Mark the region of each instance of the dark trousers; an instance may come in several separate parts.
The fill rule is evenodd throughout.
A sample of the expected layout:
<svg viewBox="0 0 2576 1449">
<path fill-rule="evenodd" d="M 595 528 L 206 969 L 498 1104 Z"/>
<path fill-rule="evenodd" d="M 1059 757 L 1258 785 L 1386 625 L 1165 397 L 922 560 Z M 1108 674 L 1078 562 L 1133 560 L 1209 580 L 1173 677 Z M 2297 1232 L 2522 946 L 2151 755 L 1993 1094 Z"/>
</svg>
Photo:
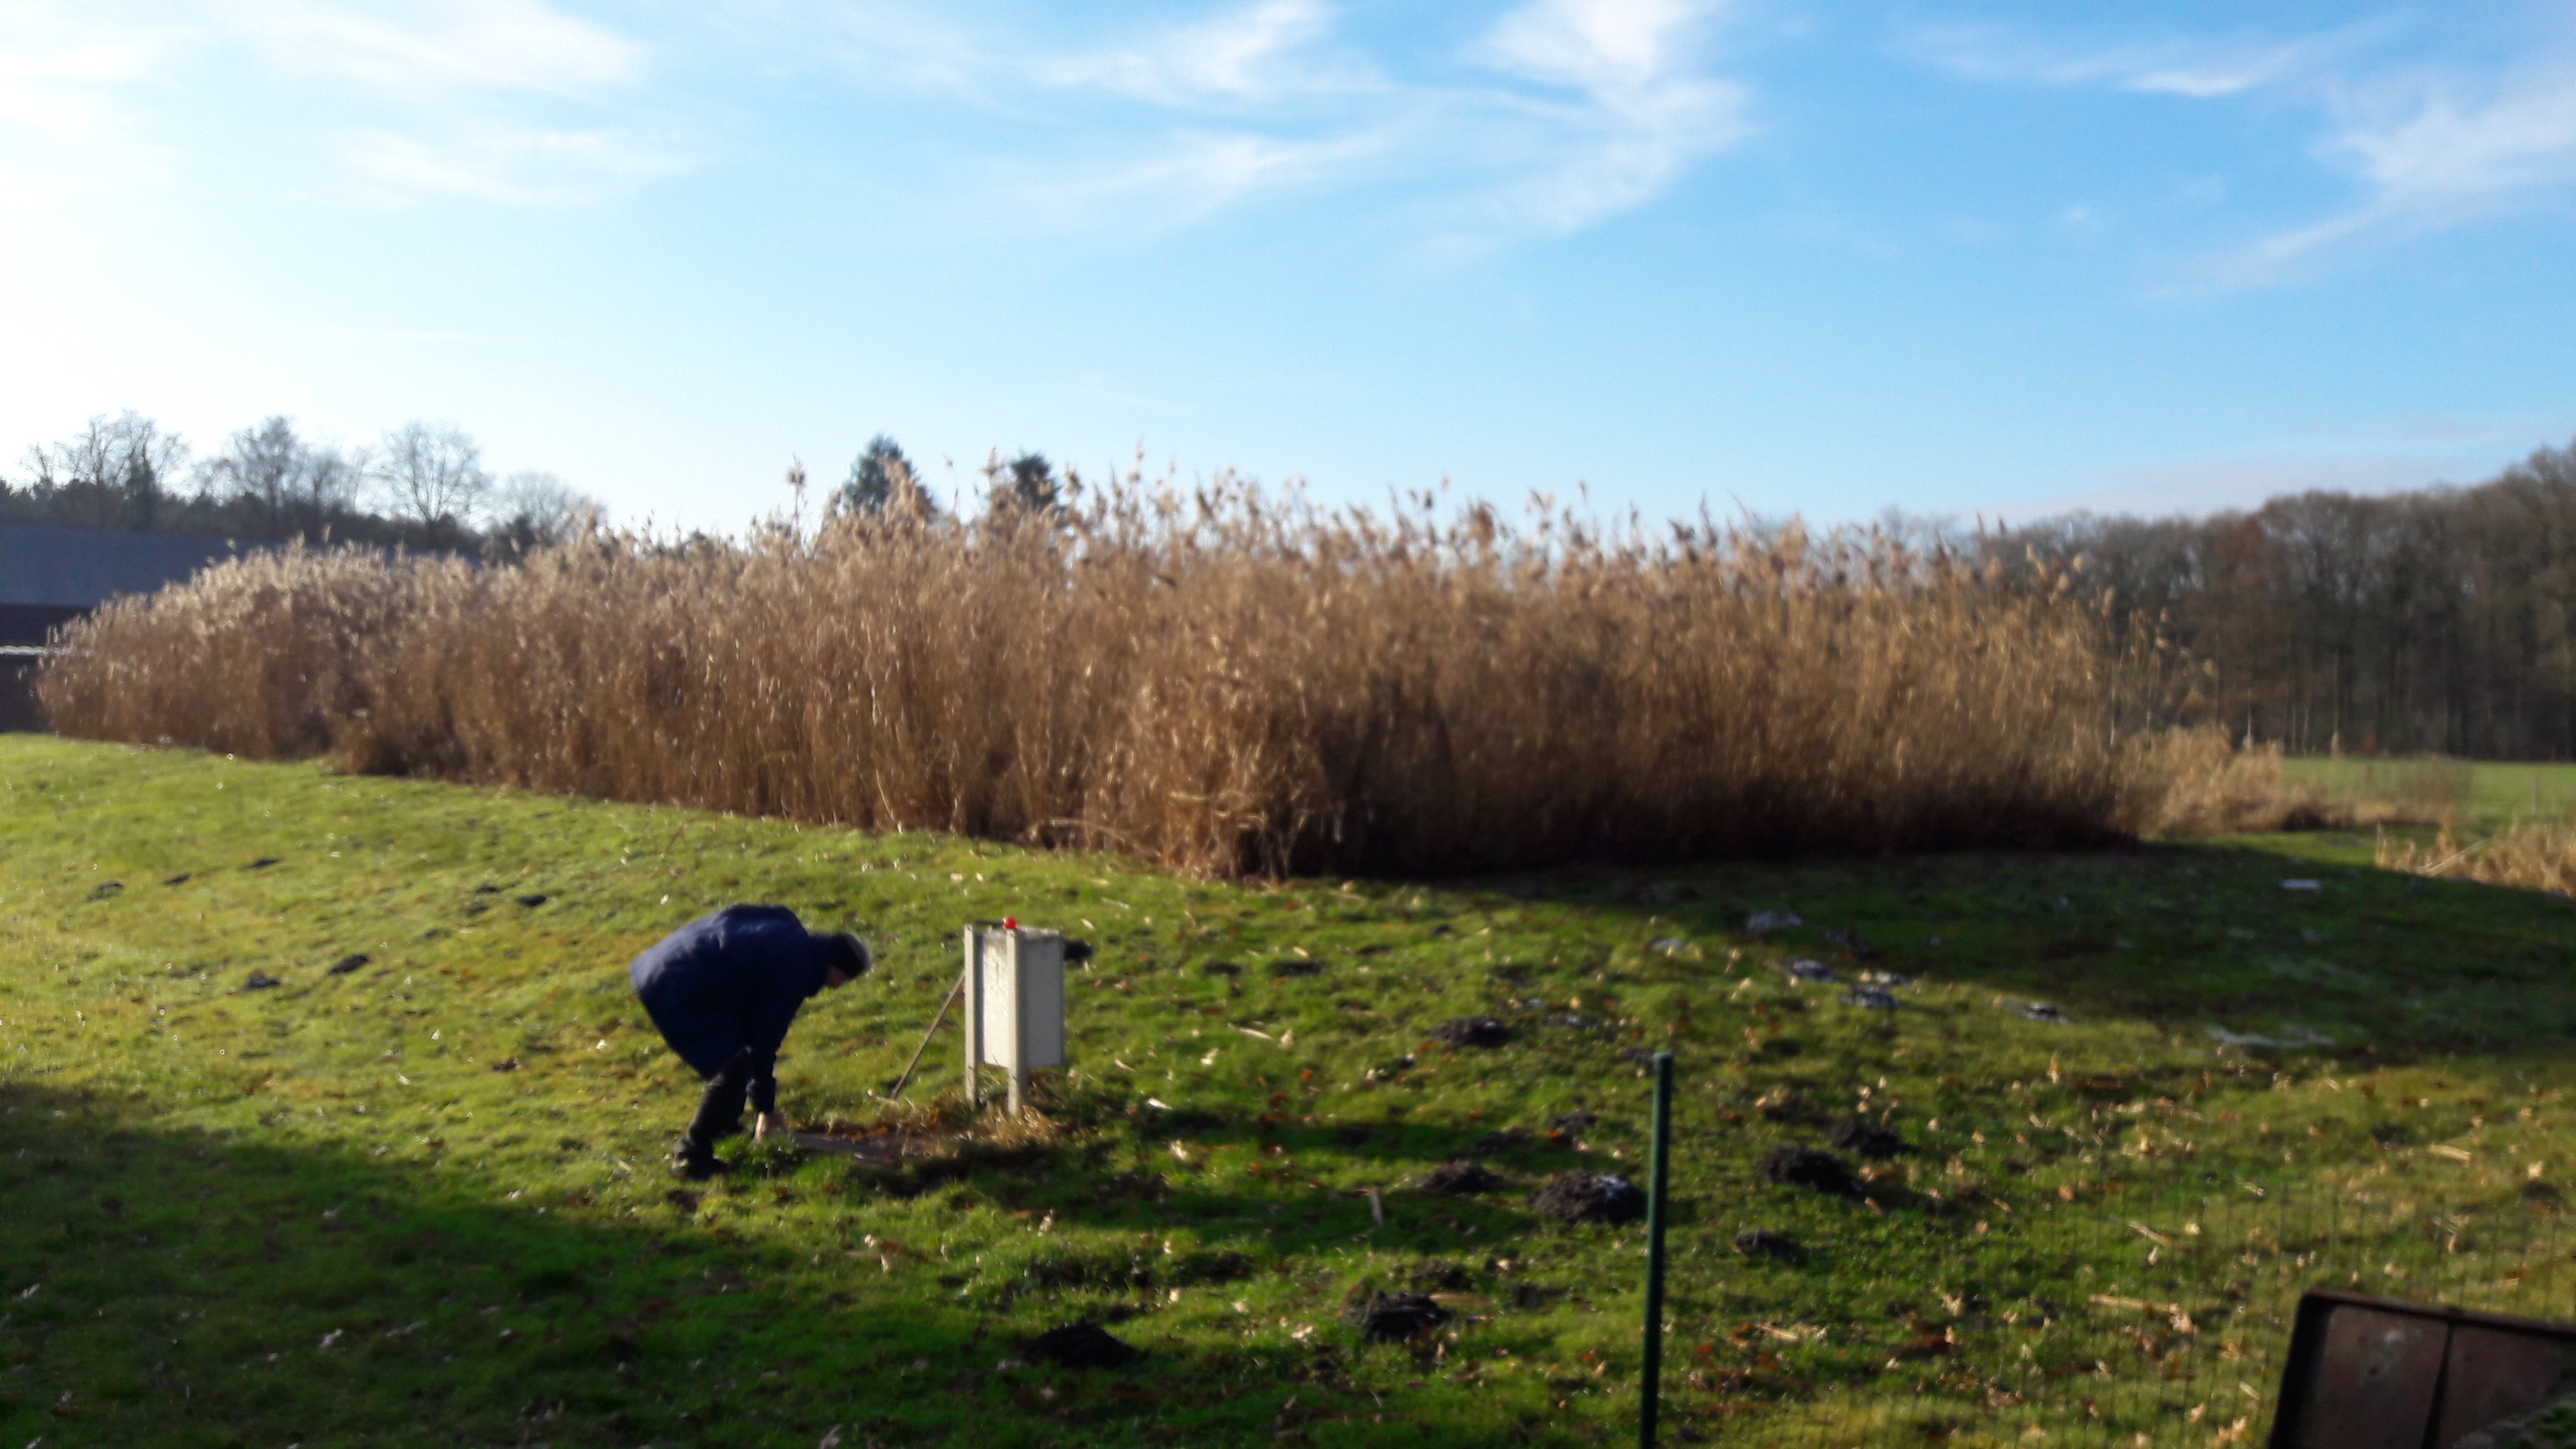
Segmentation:
<svg viewBox="0 0 2576 1449">
<path fill-rule="evenodd" d="M 708 1078 L 695 1113 L 684 1134 L 683 1145 L 698 1152 L 709 1152 L 719 1139 L 739 1132 L 751 1073 L 752 1051 L 747 1047 Z"/>
</svg>

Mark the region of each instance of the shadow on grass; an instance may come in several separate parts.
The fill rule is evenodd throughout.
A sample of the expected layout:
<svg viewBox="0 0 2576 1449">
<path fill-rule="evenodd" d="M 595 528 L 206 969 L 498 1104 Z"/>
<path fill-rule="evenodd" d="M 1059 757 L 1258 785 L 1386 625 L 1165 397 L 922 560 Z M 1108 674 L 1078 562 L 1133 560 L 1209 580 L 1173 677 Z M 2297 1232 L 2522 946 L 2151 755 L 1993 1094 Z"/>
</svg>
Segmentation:
<svg viewBox="0 0 2576 1449">
<path fill-rule="evenodd" d="M 0 1193 L 9 1221 L 0 1263 L 0 1443 L 162 1445 L 816 1445 L 840 1425 L 839 1445 L 950 1443 L 1009 1445 L 1275 1443 L 1283 1426 L 1346 1443 L 1493 1443 L 1491 1424 L 1469 1432 L 1386 1411 L 1342 1375 L 1333 1350 L 1282 1347 L 1201 1358 L 1167 1346 L 1120 1372 L 1000 1365 L 1022 1350 L 921 1272 L 891 1278 L 825 1244 L 764 1244 L 712 1233 L 658 1203 L 618 1211 L 575 1192 L 551 1202 L 474 1200 L 439 1172 L 343 1152 L 167 1128 L 141 1100 L 16 1083 L 0 1085 Z"/>
</svg>

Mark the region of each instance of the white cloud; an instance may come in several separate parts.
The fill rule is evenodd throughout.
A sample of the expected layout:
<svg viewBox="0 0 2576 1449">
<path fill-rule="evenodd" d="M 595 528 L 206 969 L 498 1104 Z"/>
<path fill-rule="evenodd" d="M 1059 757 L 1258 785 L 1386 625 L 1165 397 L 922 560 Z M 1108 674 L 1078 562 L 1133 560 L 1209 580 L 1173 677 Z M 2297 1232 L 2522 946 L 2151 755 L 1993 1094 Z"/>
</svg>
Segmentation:
<svg viewBox="0 0 2576 1449">
<path fill-rule="evenodd" d="M 1538 85 L 1576 92 L 1576 104 L 1533 105 L 1525 113 L 1545 123 L 1529 142 L 1544 164 L 1502 190 L 1503 203 L 1525 222 L 1550 231 L 1571 231 L 1642 203 L 1668 186 L 1690 164 L 1739 142 L 1752 131 L 1749 88 L 1699 73 L 1695 53 L 1715 18 L 1711 6 L 1683 0 L 1536 0 L 1500 20 L 1481 46 L 1483 59 L 1498 70 Z"/>
<path fill-rule="evenodd" d="M 800 75 L 817 70 L 858 81 L 865 90 L 894 90 L 991 102 L 1025 70 L 986 33 L 914 0 L 736 0 L 733 4 L 709 7 L 696 19 L 707 41 L 749 58 L 760 73 L 771 76 Z"/>
<path fill-rule="evenodd" d="M 1329 31 L 1332 15 L 1318 0 L 1259 0 L 1255 3 L 1201 22 L 1171 29 L 1140 44 L 1104 52 L 1040 61 L 1033 67 L 1039 79 L 1050 84 L 1098 88 L 1136 99 L 1169 106 L 1224 99 L 1257 103 L 1366 84 L 1363 77 L 1349 72 L 1317 70 L 1300 56 Z"/>
<path fill-rule="evenodd" d="M 2366 39 L 2373 33 L 2356 28 L 2290 42 L 2183 40 L 2087 48 L 2053 43 L 1994 26 L 1921 26 L 1901 34 L 1895 48 L 1901 56 L 1969 81 L 2061 88 L 2102 87 L 2133 93 L 2203 99 L 2240 95 L 2312 74 Z"/>
<path fill-rule="evenodd" d="M 188 89 L 217 74 L 271 86 L 279 76 L 350 84 L 350 93 L 313 103 L 285 146 L 316 144 L 345 168 L 330 178 L 355 183 L 359 200 L 374 203 L 442 196 L 515 204 L 570 202 L 671 169 L 673 162 L 602 125 L 594 94 L 640 78 L 644 47 L 535 0 L 162 0 L 0 0 L 0 161 L 13 160 L 11 198 L 24 206 L 163 183 L 186 170 L 203 175 L 210 137 L 182 117 L 204 110 Z M 567 106 L 589 109 L 573 124 L 560 114 Z M 265 155 L 280 149 L 274 139 L 254 144 Z"/>
<path fill-rule="evenodd" d="M 1572 85 L 1600 95 L 1616 95 L 1653 87 L 1675 69 L 1679 51 L 1705 17 L 1706 7 L 1683 0 L 1537 0 L 1502 18 L 1487 38 L 1486 49 L 1499 65 L 1537 78 Z"/>
<path fill-rule="evenodd" d="M 2555 33 L 2517 47 L 2519 58 L 2508 66 L 2393 64 L 2376 59 L 2374 47 L 2394 31 L 2372 22 L 2287 41 L 2184 41 L 2088 48 L 2064 46 L 1993 28 L 1919 28 L 1899 38 L 1898 53 L 1963 79 L 1991 83 L 2100 88 L 2194 100 L 2257 99 L 2311 109 L 2325 117 L 2326 129 L 2310 150 L 2319 163 L 2352 179 L 2360 193 L 2354 204 L 2332 214 L 2284 227 L 2203 259 L 2196 285 L 2257 286 L 2285 279 L 2339 249 L 2447 228 L 2560 200 L 2576 189 L 2576 27 L 2561 19 Z"/>
<path fill-rule="evenodd" d="M 486 90 L 576 94 L 632 80 L 642 67 L 642 46 L 533 0 L 414 0 L 410 3 L 351 3 L 347 0 L 265 0 L 228 10 L 226 20 L 274 64 L 289 71 L 333 77 L 400 91 Z"/>
<path fill-rule="evenodd" d="M 1349 32 L 1337 0 L 1201 0 L 1179 24 L 1054 44 L 919 0 L 751 0 L 690 20 L 593 19 L 570 0 L 0 0 L 0 161 L 38 127 L 102 135 L 120 124 L 203 166 L 215 138 L 181 120 L 201 104 L 189 91 L 209 81 L 300 88 L 285 135 L 244 142 L 245 162 L 313 147 L 334 167 L 319 174 L 370 205 L 451 197 L 505 205 L 573 204 L 678 169 L 683 155 L 653 140 L 677 131 L 675 79 L 717 68 L 766 86 L 824 72 L 864 92 L 900 89 L 982 113 L 945 142 L 986 158 L 958 175 L 1004 178 L 963 204 L 1071 225 L 1110 205 L 1179 225 L 1261 197 L 1401 181 L 1409 205 L 1486 239 L 1575 230 L 1653 199 L 1695 164 L 1749 134 L 1750 90 L 1713 70 L 1706 52 L 1724 16 L 1720 0 L 1509 0 L 1461 51 L 1452 39 L 1409 54 Z M 58 144 L 61 166 L 21 153 L 13 188 L 23 194 L 29 172 L 83 173 L 75 150 Z M 32 15 L 52 38 L 31 45 Z"/>
<path fill-rule="evenodd" d="M 1029 215 L 1057 229 L 1088 229 L 1111 226 L 1156 229 L 1198 222 L 1225 208 L 1263 196 L 1316 188 L 1346 177 L 1355 166 L 1385 154 L 1386 138 L 1369 134 L 1309 139 L 1285 139 L 1242 133 L 1187 134 L 1171 140 L 1159 154 L 1092 174 L 1028 187 L 1023 198 Z"/>
<path fill-rule="evenodd" d="M 14 28 L 0 44 L 0 121 L 75 139 L 94 135 L 112 124 L 117 112 L 109 97 L 114 89 L 146 80 L 165 47 L 148 39 L 60 33 L 30 35 Z"/>
<path fill-rule="evenodd" d="M 2563 56 L 2553 63 L 2531 66 L 2490 84 L 2433 82 L 2386 97 L 2367 95 L 2341 106 L 2346 124 L 2320 148 L 2328 158 L 2346 166 L 2380 190 L 2383 204 L 2428 218 L 2479 214 L 2503 199 L 2576 181 L 2576 65 Z"/>
<path fill-rule="evenodd" d="M 671 172 L 681 164 L 675 157 L 635 145 L 611 132 L 492 127 L 463 129 L 433 138 L 414 133 L 374 130 L 355 133 L 340 146 L 343 159 L 360 181 L 359 198 L 376 204 L 401 205 L 437 198 L 453 198 L 516 206 L 581 204 Z"/>
<path fill-rule="evenodd" d="M 1449 248 L 1482 248 L 1516 236 L 1573 231 L 1651 200 L 1695 163 L 1749 135 L 1749 88 L 1708 73 L 1704 52 L 1721 13 L 1712 0 L 1535 0 L 1505 11 L 1461 52 L 1405 56 L 1365 51 L 1339 30 L 1339 14 L 1323 0 L 1249 0 L 1120 44 L 1041 53 L 937 24 L 879 0 L 832 22 L 859 74 L 916 84 L 979 102 L 996 114 L 1044 123 L 1061 148 L 1087 157 L 1030 180 L 1048 161 L 1013 157 L 998 212 L 1041 227 L 1182 226 L 1261 198 L 1396 181 Z M 1031 93 L 1067 98 L 1033 113 Z"/>
<path fill-rule="evenodd" d="M 2352 177 L 2365 193 L 2357 205 L 2320 220 L 2280 230 L 2207 260 L 2207 278 L 2222 286 L 2258 286 L 2290 277 L 2336 248 L 2448 229 L 2478 220 L 2563 201 L 2576 189 L 2576 56 L 2563 54 L 2528 61 L 2504 75 L 2422 74 L 2332 89 L 2325 100 L 2335 127 L 2314 149 L 2322 162 Z"/>
<path fill-rule="evenodd" d="M 0 214 L 23 216 L 92 208 L 101 196 L 161 184 L 172 169 L 163 148 L 154 144 L 141 120 L 152 85 L 191 38 L 185 25 L 146 25 L 116 0 L 78 6 L 39 0 L 0 0 Z"/>
</svg>

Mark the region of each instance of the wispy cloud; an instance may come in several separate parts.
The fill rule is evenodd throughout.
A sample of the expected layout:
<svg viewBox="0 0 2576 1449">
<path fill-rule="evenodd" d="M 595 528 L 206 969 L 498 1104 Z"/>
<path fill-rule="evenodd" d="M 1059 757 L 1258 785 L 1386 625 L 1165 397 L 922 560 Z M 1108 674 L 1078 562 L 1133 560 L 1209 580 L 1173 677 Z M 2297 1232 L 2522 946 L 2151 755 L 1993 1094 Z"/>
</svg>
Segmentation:
<svg viewBox="0 0 2576 1449">
<path fill-rule="evenodd" d="M 145 26 L 118 0 L 75 6 L 40 0 L 0 0 L 0 209 L 20 218 L 52 213 L 124 189 L 139 189 L 163 183 L 173 169 L 170 157 L 138 121 L 144 99 L 174 56 L 194 40 L 187 25 Z"/>
<path fill-rule="evenodd" d="M 40 23 L 55 17 L 12 11 L 7 28 L 0 31 L 0 123 L 22 126 L 65 137 L 92 136 L 112 122 L 117 110 L 108 98 L 113 91 L 145 80 L 168 47 L 165 41 L 76 29 L 66 25 Z"/>
<path fill-rule="evenodd" d="M 677 170 L 683 163 L 676 154 L 636 144 L 612 132 L 503 127 L 465 127 L 442 134 L 369 130 L 346 137 L 339 152 L 360 181 L 359 199 L 382 205 L 406 205 L 432 199 L 453 198 L 516 206 L 566 206 L 586 203 Z"/>
<path fill-rule="evenodd" d="M 2353 179 L 2363 194 L 2357 204 L 2312 222 L 2279 230 L 2209 259 L 2207 272 L 2220 285 L 2261 285 L 2292 276 L 2333 249 L 2431 232 L 2564 201 L 2576 190 L 2576 53 L 2564 49 L 2525 60 L 2502 73 L 2482 75 L 2458 70 L 2424 71 L 2329 85 L 2319 98 L 2332 127 L 2312 148 L 2319 161 Z"/>
<path fill-rule="evenodd" d="M 2322 35 L 2287 41 L 2232 39 L 2185 39 L 2088 47 L 2057 42 L 1994 26 L 1928 25 L 1901 32 L 1894 47 L 1900 56 L 1968 81 L 2058 88 L 2103 87 L 2136 94 L 2205 99 L 2234 96 L 2315 76 L 2380 33 L 2378 27 L 2353 27 Z"/>
<path fill-rule="evenodd" d="M 408 92 L 467 89 L 574 95 L 632 80 L 641 66 L 644 48 L 628 39 L 533 0 L 438 0 L 434 3 L 350 3 L 346 0 L 264 0 L 256 5 L 225 8 L 223 18 L 278 68 Z"/>
<path fill-rule="evenodd" d="M 1751 91 L 1711 57 L 1729 18 L 1725 0 L 1510 0 L 1462 28 L 1362 30 L 1335 0 L 1191 0 L 1162 24 L 1105 24 L 1080 11 L 1014 27 L 920 0 L 752 0 L 711 19 L 527 0 L 0 0 L 0 127 L 55 133 L 56 152 L 122 125 L 202 156 L 203 140 L 178 136 L 187 77 L 224 76 L 297 89 L 301 113 L 283 142 L 321 158 L 315 188 L 367 204 L 455 200 L 494 205 L 576 205 L 693 165 L 711 146 L 671 146 L 692 85 L 824 81 L 859 103 L 909 96 L 969 112 L 940 142 L 972 163 L 946 172 L 960 210 L 1071 227 L 1113 212 L 1184 226 L 1262 199 L 1401 183 L 1400 207 L 1489 240 L 1573 231 L 1652 201 L 1692 168 L 1751 134 Z M 42 171 L 0 131 L 0 159 Z"/>
<path fill-rule="evenodd" d="M 287 146 L 310 146 L 327 163 L 316 175 L 320 193 L 368 203 L 446 198 L 512 205 L 557 204 L 595 197 L 675 169 L 682 153 L 638 140 L 633 93 L 650 58 L 645 45 L 538 0 L 264 0 L 251 6 L 212 0 L 0 0 L 0 160 L 12 161 L 19 200 L 175 171 L 145 164 L 161 153 L 204 156 L 203 135 L 184 135 L 188 87 L 216 74 L 320 90 Z"/>
<path fill-rule="evenodd" d="M 2351 205 L 2202 257 L 2198 283 L 2223 287 L 2261 286 L 2293 277 L 2330 253 L 2562 201 L 2576 188 L 2576 25 L 2563 19 L 2506 63 L 2391 61 L 2381 53 L 2396 29 L 2376 21 L 2286 40 L 2186 40 L 2093 47 L 2072 46 L 1992 28 L 1920 28 L 1899 37 L 1898 53 L 1962 79 L 1987 83 L 2096 88 L 2199 101 L 2245 98 L 2312 110 L 2324 125 L 2309 151 L 2320 165 L 2351 180 L 2359 194 Z"/>
<path fill-rule="evenodd" d="M 1175 136 L 1160 152 L 1127 164 L 1029 186 L 1024 193 L 1025 215 L 1059 231 L 1100 227 L 1163 229 L 1195 223 L 1229 207 L 1263 196 L 1309 190 L 1346 179 L 1357 168 L 1384 156 L 1385 138 L 1368 133 L 1313 139 L 1284 139 L 1239 132 Z"/>
<path fill-rule="evenodd" d="M 1356 69 L 1319 67 L 1310 56 L 1311 48 L 1331 30 L 1332 13 L 1318 0 L 1262 0 L 1253 4 L 1103 51 L 1038 61 L 1033 68 L 1039 80 L 1052 85 L 1093 87 L 1160 105 L 1188 105 L 1216 101 L 1263 103 L 1365 86 L 1369 79 Z"/>
<path fill-rule="evenodd" d="M 1529 221 L 1548 231 L 1570 231 L 1641 203 L 1666 188 L 1689 164 L 1735 145 L 1751 132 L 1749 87 L 1703 73 L 1697 54 L 1716 18 L 1713 7 L 1684 0 L 1538 0 L 1502 18 L 1482 44 L 1483 57 L 1500 71 L 1572 95 L 1576 104 L 1534 107 L 1528 112 L 1551 123 L 1538 148 L 1548 163 L 1506 188 L 1502 196 Z"/>
<path fill-rule="evenodd" d="M 1654 87 L 1669 77 L 1682 59 L 1681 50 L 1708 15 L 1709 7 L 1684 0 L 1537 0 L 1501 18 L 1483 45 L 1499 65 L 1542 79 L 1569 84 L 1597 94 L 1616 95 Z"/>
<path fill-rule="evenodd" d="M 1715 0 L 1525 0 L 1474 32 L 1464 48 L 1408 54 L 1369 49 L 1349 34 L 1328 0 L 1245 0 L 1107 41 L 1038 50 L 904 8 L 899 0 L 873 0 L 862 9 L 826 16 L 855 74 L 982 104 L 995 115 L 1046 124 L 1052 146 L 1081 160 L 997 156 L 1002 169 L 1046 174 L 1020 184 L 1007 212 L 1045 226 L 1081 226 L 1091 217 L 1187 224 L 1262 198 L 1400 180 L 1439 229 L 1495 238 L 1575 230 L 1652 200 L 1691 166 L 1749 135 L 1750 88 L 1711 73 L 1707 49 L 1725 16 Z M 1062 96 L 1076 105 L 1039 108 L 1031 95 Z"/>
</svg>

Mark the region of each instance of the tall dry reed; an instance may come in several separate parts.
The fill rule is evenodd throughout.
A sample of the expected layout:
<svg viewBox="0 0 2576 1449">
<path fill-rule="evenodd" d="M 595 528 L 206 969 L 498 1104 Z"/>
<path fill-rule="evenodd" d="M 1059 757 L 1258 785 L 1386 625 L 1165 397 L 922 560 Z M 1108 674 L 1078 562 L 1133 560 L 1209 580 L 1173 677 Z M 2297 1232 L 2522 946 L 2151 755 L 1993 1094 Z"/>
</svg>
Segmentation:
<svg viewBox="0 0 2576 1449">
<path fill-rule="evenodd" d="M 739 545 L 592 535 L 505 569 L 347 552 L 252 555 L 154 597 L 117 602 L 68 630 L 39 687 L 54 726 L 71 734 L 272 756 L 333 755 L 347 766 L 846 824 L 1105 846 L 1196 873 L 1441 872 L 1817 849 L 1871 851 L 2095 841 L 2131 829 L 2153 802 L 2114 726 L 2128 685 L 2096 615 L 2065 597 L 1862 536 L 1756 538 L 1706 525 L 1652 539 L 1545 512 L 1516 532 L 1482 506 L 1442 519 L 1424 497 L 1391 514 L 1321 511 L 1230 484 L 1189 496 L 1112 489 L 1058 516 L 1003 513 L 969 525 L 908 512 L 835 518 L 814 532 L 773 524 Z"/>
<path fill-rule="evenodd" d="M 2223 727 L 2203 726 L 2139 738 L 2139 766 L 2153 783 L 2154 805 L 2143 821 L 2145 833 L 2168 838 L 2356 828 L 2405 824 L 2431 824 L 2442 817 L 2411 798 L 2391 800 L 2331 797 L 2287 778 L 2283 746 L 2277 743 L 2237 745 Z"/>
<path fill-rule="evenodd" d="M 2576 890 L 2576 825 L 2541 821 L 2511 825 L 2463 845 L 2452 826 L 2445 822 L 2433 842 L 2383 835 L 2378 842 L 2375 861 L 2381 868 L 2438 878 L 2455 878 L 2564 895 Z"/>
</svg>

